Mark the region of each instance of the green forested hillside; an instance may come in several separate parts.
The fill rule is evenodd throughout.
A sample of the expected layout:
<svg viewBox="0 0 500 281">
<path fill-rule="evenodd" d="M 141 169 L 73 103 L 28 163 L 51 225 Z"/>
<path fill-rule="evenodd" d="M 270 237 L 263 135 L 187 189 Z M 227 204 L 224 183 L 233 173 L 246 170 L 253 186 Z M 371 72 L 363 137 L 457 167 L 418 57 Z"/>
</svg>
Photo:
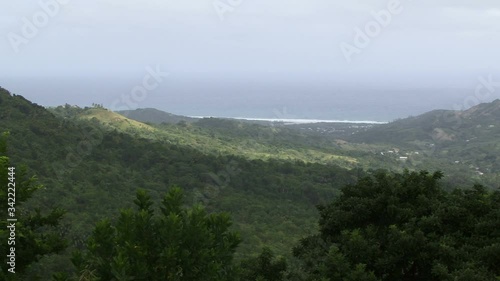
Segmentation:
<svg viewBox="0 0 500 281">
<path fill-rule="evenodd" d="M 500 99 L 491 103 L 482 104 L 465 111 L 457 111 L 435 110 L 416 117 L 399 120 L 383 125 L 338 124 L 334 123 L 289 125 L 269 123 L 265 126 L 235 120 L 207 118 L 192 123 L 166 124 L 154 127 L 168 132 L 169 139 L 179 144 L 189 145 L 201 151 L 241 155 L 253 159 L 296 159 L 308 162 L 333 163 L 347 168 L 360 167 L 367 169 L 375 169 L 382 168 L 396 171 L 426 169 L 446 171 L 445 181 L 451 185 L 470 185 L 479 182 L 490 187 L 496 187 L 500 181 L 500 175 L 497 157 L 500 152 L 497 140 L 500 135 Z M 148 134 L 146 130 L 136 130 L 136 133 Z M 102 123 L 110 123 L 104 118 Z"/>
<path fill-rule="evenodd" d="M 234 229 L 240 231 L 243 241 L 238 250 L 238 255 L 243 256 L 259 252 L 262 246 L 268 245 L 277 253 L 285 255 L 289 253 L 289 247 L 300 238 L 315 231 L 316 204 L 324 203 L 333 198 L 341 185 L 354 182 L 362 172 L 358 170 L 348 170 L 332 165 L 276 160 L 248 160 L 238 156 L 206 154 L 190 147 L 134 136 L 117 129 L 107 130 L 102 128 L 102 123 L 92 118 L 75 120 L 67 117 L 56 117 L 42 107 L 33 104 L 19 96 L 13 96 L 3 89 L 0 94 L 0 130 L 10 132 L 8 153 L 15 165 L 26 164 L 30 171 L 37 176 L 45 188 L 36 194 L 32 203 L 33 207 L 62 207 L 68 211 L 62 223 L 67 227 L 68 237 L 72 246 L 81 247 L 93 224 L 102 217 L 113 217 L 119 208 L 130 206 L 137 188 L 149 190 L 154 200 L 158 201 L 164 192 L 174 185 L 181 186 L 186 192 L 187 202 L 202 203 L 211 211 L 228 211 L 234 219 Z"/>
<path fill-rule="evenodd" d="M 342 194 L 329 204 L 320 207 L 320 233 L 302 240 L 294 249 L 294 255 L 303 261 L 308 276 L 305 280 L 347 280 L 351 281 L 362 280 L 416 280 L 436 281 L 447 280 L 497 280 L 500 276 L 500 233 L 497 226 L 500 221 L 500 191 L 489 192 L 483 187 L 478 185 L 469 190 L 456 189 L 451 192 L 443 191 L 441 184 L 442 173 L 412 172 L 405 171 L 401 174 L 376 173 L 372 176 L 361 179 L 357 184 L 343 187 Z"/>
<path fill-rule="evenodd" d="M 500 135 L 500 99 L 489 103 L 481 104 L 464 111 L 438 110 L 433 111 L 414 117 L 398 120 L 385 125 L 379 126 L 373 129 L 353 135 L 350 140 L 358 142 L 385 143 L 400 144 L 418 141 L 436 142 L 440 143 L 465 141 L 474 138 L 484 138 L 487 140 L 492 140 Z"/>
<path fill-rule="evenodd" d="M 463 181 L 470 179 L 474 182 L 480 182 L 492 187 L 497 187 L 500 180 L 500 141 L 500 99 L 489 103 L 481 104 L 464 111 L 456 111 L 438 110 L 429 112 L 419 116 L 403 119 L 362 132 L 357 133 L 346 139 L 350 142 L 359 143 L 385 145 L 386 149 L 380 152 L 384 153 L 387 158 L 404 157 L 409 158 L 404 161 L 408 167 L 418 168 L 439 169 L 444 170 L 447 174 L 464 175 Z M 396 153 L 389 154 L 389 150 Z"/>
<path fill-rule="evenodd" d="M 336 145 L 334 141 L 304 135 L 292 130 L 281 127 L 271 127 L 241 122 L 233 120 L 211 118 L 201 119 L 195 123 L 162 124 L 158 125 L 142 123 L 100 107 L 88 108 L 80 108 L 68 106 L 50 109 L 55 114 L 68 120 L 89 120 L 106 130 L 129 134 L 135 137 L 148 139 L 191 148 L 204 153 L 214 155 L 238 155 L 252 160 L 259 159 L 263 160 L 274 159 L 293 161 L 301 161 L 309 163 L 334 164 L 344 167 L 350 168 L 363 165 L 366 161 L 360 157 L 356 158 L 348 155 Z"/>
<path fill-rule="evenodd" d="M 495 173 L 479 178 L 476 168 L 450 173 L 441 181 L 442 173 L 412 172 L 404 169 L 452 169 L 447 157 L 437 161 L 440 156 L 450 154 L 457 158 L 461 150 L 445 149 L 450 140 L 432 143 L 438 148 L 429 153 L 410 139 L 394 143 L 363 143 L 362 133 L 346 141 L 313 134 L 304 134 L 288 128 L 255 125 L 228 120 L 205 119 L 189 124 L 147 124 L 135 121 L 100 107 L 82 108 L 67 105 L 48 110 L 0 88 L 0 132 L 9 132 L 9 137 L 0 139 L 1 147 L 8 145 L 0 157 L 3 170 L 8 163 L 25 171 L 23 175 L 36 175 L 40 184 L 30 200 L 23 204 L 23 212 L 37 214 L 24 219 L 32 228 L 33 245 L 47 246 L 31 257 L 17 280 L 49 280 L 55 272 L 54 280 L 249 280 L 353 280 L 497 280 L 500 234 L 495 230 L 500 221 L 500 203 L 498 193 L 478 185 L 471 188 L 470 182 L 491 180 Z M 496 143 L 487 137 L 494 136 L 495 125 L 488 129 L 467 123 L 487 116 L 496 121 L 496 103 L 460 115 L 465 118 L 463 134 L 476 130 L 477 149 L 483 150 Z M 390 124 L 368 130 L 365 136 L 393 128 Z M 407 151 L 421 152 L 404 161 L 397 159 Z M 54 235 L 65 237 L 67 243 L 54 243 Z M 401 172 L 374 171 L 382 167 Z M 7 172 L 2 171 L 1 182 L 7 182 Z M 489 150 L 487 156 L 496 157 L 498 153 Z M 465 157 L 473 153 L 464 149 Z"/>
</svg>

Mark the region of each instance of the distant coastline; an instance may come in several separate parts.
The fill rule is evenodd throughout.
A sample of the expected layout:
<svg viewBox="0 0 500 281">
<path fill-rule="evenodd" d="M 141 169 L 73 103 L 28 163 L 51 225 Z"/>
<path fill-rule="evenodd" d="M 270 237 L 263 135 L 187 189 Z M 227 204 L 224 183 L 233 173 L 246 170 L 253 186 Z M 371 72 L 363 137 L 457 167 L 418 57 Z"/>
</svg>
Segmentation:
<svg viewBox="0 0 500 281">
<path fill-rule="evenodd" d="M 340 123 L 361 124 L 386 124 L 389 122 L 371 121 L 365 120 L 361 121 L 345 120 L 331 120 L 309 119 L 284 119 L 262 118 L 238 117 L 227 117 L 205 116 L 190 116 L 188 117 L 201 119 L 202 118 L 213 118 L 232 119 L 241 120 L 256 121 L 275 122 L 279 122 L 293 124 L 302 124 L 325 123 Z"/>
</svg>

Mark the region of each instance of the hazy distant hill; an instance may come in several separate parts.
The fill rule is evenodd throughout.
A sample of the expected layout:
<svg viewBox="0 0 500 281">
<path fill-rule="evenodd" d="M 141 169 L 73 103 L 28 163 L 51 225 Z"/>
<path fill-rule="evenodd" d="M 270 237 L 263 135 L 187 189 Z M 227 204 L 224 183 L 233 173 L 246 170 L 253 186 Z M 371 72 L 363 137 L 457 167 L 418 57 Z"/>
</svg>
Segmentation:
<svg viewBox="0 0 500 281">
<path fill-rule="evenodd" d="M 352 135 L 349 139 L 350 141 L 372 143 L 391 143 L 396 144 L 409 143 L 417 141 L 424 141 L 440 143 L 447 142 L 462 142 L 473 139 L 481 139 L 485 141 L 497 139 L 500 137 L 500 100 L 492 101 L 494 102 L 481 104 L 464 111 L 441 110 L 437 110 L 426 113 L 419 116 L 403 119 L 362 132 Z"/>
<path fill-rule="evenodd" d="M 116 112 L 131 119 L 142 122 L 146 122 L 156 124 L 167 123 L 171 123 L 175 124 L 181 121 L 190 122 L 195 122 L 199 119 L 184 116 L 176 115 L 170 113 L 155 109 L 151 108 L 143 108 L 145 109 L 127 110 L 121 111 Z"/>
<path fill-rule="evenodd" d="M 487 182 L 492 186 L 497 186 L 500 181 L 500 124 L 500 100 L 496 100 L 490 103 L 481 104 L 464 111 L 436 110 L 421 115 L 400 120 L 354 134 L 346 139 L 351 142 L 369 145 L 386 145 L 388 150 L 378 152 L 389 159 L 399 159 L 415 167 L 430 169 L 439 169 L 444 170 L 455 178 L 462 176 L 478 182 Z"/>
</svg>

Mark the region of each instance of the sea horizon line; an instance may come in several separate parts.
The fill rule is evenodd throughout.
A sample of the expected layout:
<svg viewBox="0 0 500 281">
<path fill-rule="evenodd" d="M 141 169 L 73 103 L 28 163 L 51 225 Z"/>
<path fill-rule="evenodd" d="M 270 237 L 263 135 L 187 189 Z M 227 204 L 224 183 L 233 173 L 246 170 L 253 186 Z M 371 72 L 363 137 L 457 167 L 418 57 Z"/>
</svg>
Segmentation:
<svg viewBox="0 0 500 281">
<path fill-rule="evenodd" d="M 365 120 L 342 120 L 308 119 L 303 119 L 289 118 L 291 119 L 283 118 L 265 118 L 243 117 L 228 117 L 206 116 L 190 116 L 188 117 L 200 119 L 207 118 L 233 119 L 240 120 L 255 121 L 278 122 L 284 123 L 301 124 L 325 123 L 340 123 L 363 124 L 386 124 L 390 122 L 379 121 Z"/>
</svg>

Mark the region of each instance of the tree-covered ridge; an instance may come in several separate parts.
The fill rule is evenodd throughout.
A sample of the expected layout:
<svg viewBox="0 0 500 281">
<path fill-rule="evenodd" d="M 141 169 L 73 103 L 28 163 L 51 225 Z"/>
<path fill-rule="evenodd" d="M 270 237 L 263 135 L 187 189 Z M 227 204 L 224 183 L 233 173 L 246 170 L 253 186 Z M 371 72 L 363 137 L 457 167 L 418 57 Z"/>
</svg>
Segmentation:
<svg viewBox="0 0 500 281">
<path fill-rule="evenodd" d="M 11 132 L 8 152 L 14 166 L 24 162 L 46 187 L 43 193 L 35 194 L 30 203 L 32 207 L 49 208 L 62 207 L 68 211 L 62 222 L 67 228 L 70 247 L 82 248 L 93 224 L 103 218 L 114 218 L 118 209 L 130 207 L 137 188 L 143 188 L 149 191 L 153 200 L 158 203 L 169 186 L 178 185 L 184 189 L 187 202 L 202 203 L 208 212 L 219 211 L 230 212 L 234 222 L 233 229 L 240 231 L 243 241 L 237 251 L 237 257 L 245 257 L 258 252 L 266 245 L 279 255 L 287 255 L 293 242 L 315 231 L 316 204 L 325 203 L 336 195 L 339 186 L 353 182 L 364 173 L 360 170 L 347 170 L 333 165 L 275 160 L 249 160 L 239 156 L 207 154 L 192 148 L 138 137 L 117 131 L 102 129 L 101 124 L 86 120 L 77 120 L 57 117 L 41 107 L 34 105 L 20 96 L 14 96 L 3 90 L 0 94 L 0 130 Z M 50 257 L 50 265 L 43 266 L 48 273 L 59 267 L 68 266 L 65 258 Z"/>
<path fill-rule="evenodd" d="M 157 141 L 162 141 L 195 149 L 204 153 L 216 155 L 222 154 L 242 156 L 249 159 L 277 159 L 291 161 L 295 160 L 318 163 L 331 163 L 347 168 L 360 167 L 364 169 L 387 169 L 395 171 L 427 169 L 442 170 L 455 177 L 446 177 L 445 181 L 453 185 L 471 185 L 478 182 L 489 187 L 495 187 L 500 179 L 497 157 L 499 152 L 497 138 L 499 125 L 494 125 L 494 120 L 498 119 L 498 102 L 486 103 L 463 112 L 445 111 L 433 111 L 420 116 L 397 121 L 384 125 L 361 127 L 354 124 L 329 124 L 290 126 L 270 123 L 266 126 L 236 120 L 212 118 L 206 118 L 190 123 L 182 122 L 175 124 L 144 124 L 113 113 L 100 107 L 90 108 L 58 107 L 53 111 L 61 116 L 79 119 L 90 119 L 106 128 Z M 449 132 L 448 127 L 460 133 L 460 140 L 451 141 L 458 135 Z"/>
<path fill-rule="evenodd" d="M 490 138 L 497 136 L 500 132 L 499 124 L 500 120 L 500 100 L 496 100 L 492 102 L 480 104 L 464 111 L 442 110 L 435 110 L 418 116 L 397 120 L 382 126 L 378 126 L 371 130 L 353 135 L 350 140 L 358 142 L 387 143 L 399 144 L 405 142 L 411 142 L 415 140 L 437 142 L 457 142 L 475 137 L 479 138 L 483 137 Z"/>
<path fill-rule="evenodd" d="M 309 136 L 301 135 L 297 131 L 246 123 L 237 121 L 212 118 L 201 119 L 196 122 L 187 123 L 182 121 L 177 124 L 162 123 L 158 125 L 142 123 L 100 107 L 86 108 L 80 108 L 67 105 L 51 108 L 52 112 L 61 117 L 77 120 L 89 120 L 107 129 L 129 134 L 135 137 L 144 138 L 192 148 L 207 154 L 218 155 L 222 154 L 229 155 L 236 155 L 251 159 L 274 159 L 290 161 L 300 161 L 327 164 L 334 164 L 350 168 L 360 165 L 358 159 L 345 154 L 337 148 L 334 142 L 323 139 L 313 139 Z"/>
<path fill-rule="evenodd" d="M 500 161 L 498 161 L 500 153 L 500 145 L 497 141 L 500 137 L 500 99 L 489 103 L 480 104 L 467 110 L 463 111 L 435 110 L 421 115 L 400 120 L 353 135 L 349 140 L 355 142 L 378 143 L 384 143 L 410 151 L 420 151 L 421 155 L 427 155 L 419 160 L 429 168 L 448 167 L 447 173 L 461 169 L 460 173 L 465 173 L 470 177 L 482 178 L 491 185 L 500 181 Z"/>
<path fill-rule="evenodd" d="M 310 124 L 297 127 L 271 124 L 266 126 L 229 119 L 206 118 L 190 123 L 147 125 L 119 117 L 112 117 L 112 113 L 101 108 L 91 109 L 82 109 L 81 118 L 92 118 L 104 126 L 126 132 L 133 135 L 190 147 L 203 152 L 217 155 L 221 154 L 238 155 L 251 159 L 278 159 L 291 161 L 295 160 L 318 163 L 331 163 L 347 168 L 360 167 L 364 169 L 387 169 L 395 171 L 427 169 L 434 170 L 439 169 L 454 177 L 446 177 L 445 181 L 453 185 L 471 185 L 478 182 L 489 187 L 496 187 L 500 179 L 499 161 L 496 160 L 500 151 L 497 139 L 500 135 L 499 110 L 497 102 L 482 104 L 465 111 L 433 111 L 420 116 L 396 121 L 388 124 L 362 128 L 356 125 L 328 124 L 318 125 Z M 333 130 L 329 134 L 324 131 Z"/>
</svg>

